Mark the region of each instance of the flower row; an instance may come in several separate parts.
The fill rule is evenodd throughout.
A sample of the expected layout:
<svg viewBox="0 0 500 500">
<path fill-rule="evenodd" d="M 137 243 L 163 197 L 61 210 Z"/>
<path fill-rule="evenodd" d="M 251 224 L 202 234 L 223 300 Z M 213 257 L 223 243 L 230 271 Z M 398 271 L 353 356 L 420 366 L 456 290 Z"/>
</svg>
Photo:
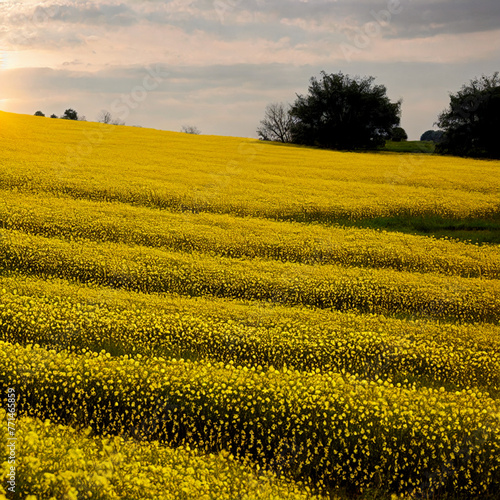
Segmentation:
<svg viewBox="0 0 500 500">
<path fill-rule="evenodd" d="M 85 244 L 29 235 L 21 232 L 0 230 L 0 272 L 14 272 L 67 279 L 104 286 L 144 292 L 172 292 L 190 296 L 213 296 L 239 299 L 264 300 L 285 304 L 311 306 L 364 312 L 422 316 L 457 320 L 463 322 L 498 322 L 500 318 L 500 280 L 485 280 L 478 278 L 466 278 L 375 269 L 349 268 L 331 265 L 319 266 L 264 261 L 256 259 L 251 261 L 209 256 L 202 254 L 184 254 L 143 247 L 129 247 L 123 244 L 86 242 Z"/>
<path fill-rule="evenodd" d="M 215 303 L 203 299 L 171 298 L 121 292 L 111 300 L 94 289 L 67 285 L 74 295 L 58 296 L 54 285 L 36 283 L 19 293 L 13 293 L 14 279 L 2 279 L 0 283 L 0 338 L 15 343 L 37 343 L 45 346 L 79 352 L 86 349 L 98 352 L 104 349 L 114 355 L 135 354 L 232 361 L 249 366 L 291 367 L 300 370 L 343 370 L 370 379 L 409 379 L 421 384 L 463 388 L 480 386 L 493 393 L 500 392 L 500 329 L 492 325 L 448 325 L 435 322 L 414 322 L 337 312 L 325 312 L 311 322 L 311 311 L 298 311 L 283 307 L 274 310 L 262 309 L 262 317 L 253 317 L 259 304 L 238 307 L 232 303 L 219 300 Z"/>
<path fill-rule="evenodd" d="M 374 487 L 419 495 L 449 492 L 480 496 L 497 491 L 500 486 L 500 409 L 499 402 L 474 390 L 457 392 L 400 386 L 386 381 L 368 381 L 334 372 L 321 373 L 239 367 L 229 364 L 192 363 L 181 360 L 135 357 L 110 358 L 109 354 L 90 353 L 79 356 L 46 350 L 36 346 L 24 348 L 1 342 L 0 347 L 0 380 L 16 388 L 20 413 L 50 419 L 57 423 L 74 423 L 107 434 L 126 433 L 134 437 L 164 440 L 172 444 L 189 444 L 207 452 L 223 449 L 296 480 L 308 481 L 320 487 L 350 487 L 359 491 Z"/>
</svg>

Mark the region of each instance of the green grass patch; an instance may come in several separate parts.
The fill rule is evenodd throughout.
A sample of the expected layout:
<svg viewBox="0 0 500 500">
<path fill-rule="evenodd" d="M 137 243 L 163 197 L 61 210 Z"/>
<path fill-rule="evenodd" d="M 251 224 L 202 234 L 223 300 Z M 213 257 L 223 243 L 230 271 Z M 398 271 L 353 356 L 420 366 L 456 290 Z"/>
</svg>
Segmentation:
<svg viewBox="0 0 500 500">
<path fill-rule="evenodd" d="M 380 148 L 381 151 L 385 151 L 403 153 L 425 153 L 430 154 L 434 153 L 435 149 L 435 143 L 431 141 L 402 141 L 398 142 L 394 141 L 387 141 L 384 147 Z"/>
<path fill-rule="evenodd" d="M 500 244 L 500 221 L 477 219 L 447 219 L 436 217 L 412 217 L 404 216 L 398 217 L 394 216 L 392 217 L 383 217 L 353 221 L 341 221 L 342 225 L 356 227 L 387 230 L 419 235 L 433 236 L 437 238 L 443 238 L 454 239 L 475 244 Z"/>
</svg>

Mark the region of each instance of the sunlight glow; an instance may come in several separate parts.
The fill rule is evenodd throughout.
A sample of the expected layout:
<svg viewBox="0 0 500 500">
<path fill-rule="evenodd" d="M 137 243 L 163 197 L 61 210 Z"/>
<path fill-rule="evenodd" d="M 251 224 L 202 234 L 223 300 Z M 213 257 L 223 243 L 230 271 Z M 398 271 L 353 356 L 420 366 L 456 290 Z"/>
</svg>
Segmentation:
<svg viewBox="0 0 500 500">
<path fill-rule="evenodd" d="M 8 52 L 0 50 L 0 71 L 3 70 L 9 69 L 9 63 L 8 65 L 9 59 Z"/>
</svg>

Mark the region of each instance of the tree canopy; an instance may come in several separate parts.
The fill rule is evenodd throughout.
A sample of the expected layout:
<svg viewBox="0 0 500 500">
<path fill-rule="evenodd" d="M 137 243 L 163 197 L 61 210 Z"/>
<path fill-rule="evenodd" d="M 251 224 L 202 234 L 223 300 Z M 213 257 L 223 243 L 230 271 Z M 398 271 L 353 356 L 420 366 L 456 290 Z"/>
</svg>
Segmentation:
<svg viewBox="0 0 500 500">
<path fill-rule="evenodd" d="M 463 86 L 458 92 L 450 95 L 450 106 L 439 115 L 437 125 L 445 131 L 441 141 L 437 146 L 436 151 L 442 153 L 463 156 L 495 158 L 500 158 L 500 80 L 499 73 L 495 72 L 491 77 L 484 76 L 471 80 L 469 84 Z"/>
<path fill-rule="evenodd" d="M 340 72 L 336 74 L 327 74 L 323 71 L 321 79 L 311 78 L 308 95 L 299 95 L 289 112 L 294 121 L 292 132 L 292 142 L 302 144 L 334 149 L 374 148 L 384 144 L 391 136 L 393 128 L 399 125 L 401 102 L 392 103 L 386 95 L 386 87 L 382 85 L 374 85 L 374 77 L 351 77 Z"/>
<path fill-rule="evenodd" d="M 442 137 L 444 133 L 442 130 L 428 130 L 422 134 L 420 138 L 420 141 L 431 141 L 436 143 L 441 141 Z"/>
<path fill-rule="evenodd" d="M 63 119 L 72 120 L 78 120 L 78 115 L 76 111 L 70 108 L 66 110 L 61 118 Z"/>
<path fill-rule="evenodd" d="M 398 142 L 405 141 L 409 138 L 406 132 L 403 128 L 399 127 L 394 127 L 391 132 L 391 137 L 389 138 L 393 141 Z"/>
</svg>

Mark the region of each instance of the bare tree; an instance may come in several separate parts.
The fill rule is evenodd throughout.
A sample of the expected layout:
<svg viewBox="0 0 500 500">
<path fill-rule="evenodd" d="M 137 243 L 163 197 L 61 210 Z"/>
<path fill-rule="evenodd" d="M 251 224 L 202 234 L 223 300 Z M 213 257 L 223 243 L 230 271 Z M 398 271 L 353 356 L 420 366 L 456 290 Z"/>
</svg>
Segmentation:
<svg viewBox="0 0 500 500">
<path fill-rule="evenodd" d="M 97 121 L 104 124 L 110 124 L 112 121 L 112 116 L 110 112 L 106 110 L 102 109 L 100 113 Z"/>
<path fill-rule="evenodd" d="M 201 134 L 201 131 L 195 126 L 187 125 L 183 125 L 181 129 L 181 132 L 184 133 L 197 135 Z"/>
<path fill-rule="evenodd" d="M 293 119 L 290 115 L 290 105 L 281 103 L 271 103 L 266 107 L 264 120 L 260 121 L 261 125 L 257 130 L 260 140 L 277 141 L 285 143 L 291 142 L 292 138 L 291 130 L 293 123 Z"/>
<path fill-rule="evenodd" d="M 122 126 L 126 123 L 118 118 L 113 118 L 113 116 L 109 111 L 102 109 L 98 116 L 98 117 L 97 121 L 104 124 L 105 124 L 117 125 Z"/>
</svg>

